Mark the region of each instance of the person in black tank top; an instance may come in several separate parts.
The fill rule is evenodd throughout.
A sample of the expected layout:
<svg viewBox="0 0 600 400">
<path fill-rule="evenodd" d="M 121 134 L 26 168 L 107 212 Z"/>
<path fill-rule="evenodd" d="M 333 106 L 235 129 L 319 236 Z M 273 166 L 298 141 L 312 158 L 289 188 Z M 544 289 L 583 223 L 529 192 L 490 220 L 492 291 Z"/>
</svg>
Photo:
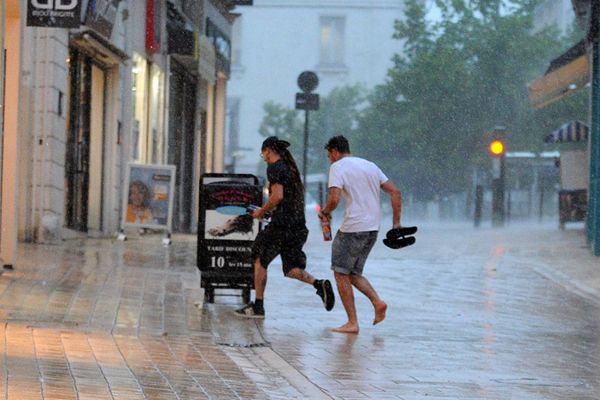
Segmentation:
<svg viewBox="0 0 600 400">
<path fill-rule="evenodd" d="M 254 262 L 255 301 L 235 311 L 236 315 L 248 318 L 264 318 L 264 295 L 267 279 L 267 268 L 270 263 L 277 255 L 281 256 L 283 267 L 283 272 L 286 277 L 293 278 L 313 286 L 322 300 L 327 312 L 332 309 L 335 301 L 333 289 L 329 280 L 318 280 L 305 271 L 306 265 L 306 256 L 302 249 L 307 239 L 308 233 L 304 212 L 304 190 L 298 169 L 292 155 L 287 148 L 290 144 L 274 136 L 268 138 L 262 143 L 261 156 L 268 165 L 267 170 L 267 176 L 269 183 L 269 197 L 267 203 L 252 213 L 253 218 L 262 219 L 268 211 L 272 213 L 271 221 L 264 230 L 259 233 L 253 245 L 252 254 Z"/>
</svg>

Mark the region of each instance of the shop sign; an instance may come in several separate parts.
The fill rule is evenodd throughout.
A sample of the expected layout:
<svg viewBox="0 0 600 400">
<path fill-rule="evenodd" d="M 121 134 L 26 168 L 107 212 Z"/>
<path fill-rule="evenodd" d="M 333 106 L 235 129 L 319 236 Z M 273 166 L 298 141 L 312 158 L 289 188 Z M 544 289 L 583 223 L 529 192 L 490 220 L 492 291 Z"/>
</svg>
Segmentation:
<svg viewBox="0 0 600 400">
<path fill-rule="evenodd" d="M 227 35 L 220 30 L 210 19 L 207 19 L 207 23 L 206 27 L 207 35 L 213 42 L 217 57 L 216 62 L 216 70 L 229 74 L 230 70 L 231 56 L 231 48 L 230 41 Z"/>
<path fill-rule="evenodd" d="M 27 26 L 40 27 L 73 28 L 80 28 L 81 0 L 27 0 Z"/>
<path fill-rule="evenodd" d="M 216 79 L 216 55 L 214 47 L 211 40 L 207 37 L 202 34 L 199 38 L 199 57 L 199 71 L 201 76 L 212 84 L 214 84 Z"/>
<path fill-rule="evenodd" d="M 149 54 L 154 54 L 160 51 L 160 43 L 161 39 L 160 34 L 161 8 L 161 2 L 158 0 L 146 0 L 146 32 L 145 43 L 146 49 Z"/>
<path fill-rule="evenodd" d="M 88 4 L 85 21 L 85 25 L 91 28 L 102 35 L 107 38 L 111 37 L 113 27 L 116 19 L 117 11 L 120 0 L 90 0 Z"/>
</svg>

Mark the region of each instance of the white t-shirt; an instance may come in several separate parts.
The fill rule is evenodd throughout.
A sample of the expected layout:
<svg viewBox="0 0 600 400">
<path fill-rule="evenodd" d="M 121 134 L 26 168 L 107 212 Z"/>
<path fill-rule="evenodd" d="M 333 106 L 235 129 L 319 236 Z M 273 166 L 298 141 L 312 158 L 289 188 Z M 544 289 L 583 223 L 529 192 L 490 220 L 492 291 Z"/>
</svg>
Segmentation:
<svg viewBox="0 0 600 400">
<path fill-rule="evenodd" d="M 358 157 L 346 156 L 332 164 L 330 168 L 328 188 L 335 187 L 341 189 L 346 205 L 343 224 L 340 228 L 340 232 L 353 232 L 378 231 L 380 227 L 380 186 L 389 180 L 378 166 L 372 162 Z"/>
</svg>

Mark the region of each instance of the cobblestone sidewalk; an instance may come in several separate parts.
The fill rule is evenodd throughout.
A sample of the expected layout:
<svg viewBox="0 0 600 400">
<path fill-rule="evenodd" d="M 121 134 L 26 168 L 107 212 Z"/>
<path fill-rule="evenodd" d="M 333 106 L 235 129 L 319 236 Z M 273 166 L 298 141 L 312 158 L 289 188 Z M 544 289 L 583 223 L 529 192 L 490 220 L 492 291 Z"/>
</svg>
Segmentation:
<svg viewBox="0 0 600 400">
<path fill-rule="evenodd" d="M 268 397 L 241 370 L 214 340 L 213 335 L 201 327 L 201 311 L 202 293 L 196 268 L 193 237 L 177 237 L 170 249 L 162 248 L 159 237 L 148 236 L 141 239 L 122 242 L 107 240 L 66 241 L 62 246 L 20 245 L 19 261 L 15 270 L 4 272 L 0 279 L 0 398 L 19 400 L 40 399 L 243 399 Z"/>
</svg>

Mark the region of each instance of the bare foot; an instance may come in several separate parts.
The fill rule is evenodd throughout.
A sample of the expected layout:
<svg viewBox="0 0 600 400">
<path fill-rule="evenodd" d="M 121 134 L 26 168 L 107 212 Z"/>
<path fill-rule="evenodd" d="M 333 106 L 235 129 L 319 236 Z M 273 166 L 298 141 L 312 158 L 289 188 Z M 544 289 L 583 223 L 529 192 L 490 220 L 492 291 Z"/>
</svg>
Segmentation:
<svg viewBox="0 0 600 400">
<path fill-rule="evenodd" d="M 375 317 L 373 321 L 373 325 L 375 325 L 381 322 L 385 319 L 387 307 L 387 304 L 382 301 L 381 301 L 374 305 L 375 309 Z"/>
<path fill-rule="evenodd" d="M 356 324 L 352 324 L 348 322 L 348 323 L 345 324 L 337 328 L 333 328 L 332 331 L 335 332 L 351 334 L 358 334 L 359 332 L 359 326 Z"/>
</svg>

